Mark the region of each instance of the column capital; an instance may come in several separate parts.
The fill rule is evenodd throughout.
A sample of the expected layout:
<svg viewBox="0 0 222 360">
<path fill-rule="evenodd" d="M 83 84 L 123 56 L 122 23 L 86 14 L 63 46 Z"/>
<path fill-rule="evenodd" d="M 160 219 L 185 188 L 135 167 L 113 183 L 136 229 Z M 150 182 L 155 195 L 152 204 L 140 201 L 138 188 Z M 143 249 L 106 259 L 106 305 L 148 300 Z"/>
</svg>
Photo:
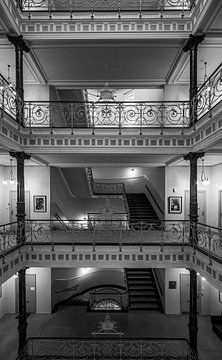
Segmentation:
<svg viewBox="0 0 222 360">
<path fill-rule="evenodd" d="M 25 161 L 23 160 L 29 160 L 31 157 L 31 155 L 27 154 L 24 152 L 16 152 L 12 151 L 8 153 L 11 155 L 9 156 L 16 158 L 17 160 L 17 161 L 21 160 Z"/>
<path fill-rule="evenodd" d="M 184 160 L 192 162 L 198 159 L 198 158 L 202 158 L 203 157 L 205 153 L 203 152 L 191 152 L 183 156 Z"/>
<path fill-rule="evenodd" d="M 194 48 L 197 48 L 200 43 L 204 40 L 205 36 L 205 34 L 195 34 L 197 35 L 190 34 L 189 38 L 186 43 L 184 47 L 183 46 L 183 51 L 186 52 L 190 51 Z"/>
<path fill-rule="evenodd" d="M 11 34 L 9 33 L 7 36 L 9 41 L 15 46 L 16 50 L 24 51 L 28 53 L 30 50 L 30 49 L 27 43 L 23 38 L 23 35 Z"/>
</svg>

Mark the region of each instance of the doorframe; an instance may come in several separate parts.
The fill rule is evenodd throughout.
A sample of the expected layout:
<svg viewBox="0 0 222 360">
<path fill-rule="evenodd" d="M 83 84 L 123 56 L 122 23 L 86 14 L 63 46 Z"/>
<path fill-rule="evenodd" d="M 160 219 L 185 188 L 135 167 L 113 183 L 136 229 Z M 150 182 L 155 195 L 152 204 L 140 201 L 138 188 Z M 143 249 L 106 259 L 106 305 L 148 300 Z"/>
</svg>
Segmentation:
<svg viewBox="0 0 222 360">
<path fill-rule="evenodd" d="M 200 277 L 201 276 L 197 276 L 197 311 L 200 316 L 202 312 L 202 281 Z M 189 281 L 190 279 L 190 274 L 185 273 L 181 273 L 180 276 L 180 313 L 183 314 L 187 314 L 186 312 L 182 312 L 181 310 L 182 308 L 181 303 L 182 305 L 182 295 L 181 297 L 182 289 L 182 276 L 184 276 L 184 275 L 189 277 Z M 189 301 L 190 299 L 190 294 L 189 296 Z"/>
<path fill-rule="evenodd" d="M 19 311 L 19 280 L 18 275 L 15 279 L 15 313 L 18 313 Z M 35 312 L 32 312 L 36 314 L 37 312 L 37 295 L 36 278 L 36 274 L 25 274 L 25 279 L 27 280 L 27 277 L 31 275 L 32 276 L 34 276 L 35 280 L 35 308 Z M 26 303 L 27 301 L 27 296 L 26 298 Z M 27 281 L 26 282 L 27 285 Z"/>
<path fill-rule="evenodd" d="M 218 227 L 221 228 L 222 226 L 222 190 L 219 190 L 218 203 L 219 201 L 218 208 Z"/>
</svg>

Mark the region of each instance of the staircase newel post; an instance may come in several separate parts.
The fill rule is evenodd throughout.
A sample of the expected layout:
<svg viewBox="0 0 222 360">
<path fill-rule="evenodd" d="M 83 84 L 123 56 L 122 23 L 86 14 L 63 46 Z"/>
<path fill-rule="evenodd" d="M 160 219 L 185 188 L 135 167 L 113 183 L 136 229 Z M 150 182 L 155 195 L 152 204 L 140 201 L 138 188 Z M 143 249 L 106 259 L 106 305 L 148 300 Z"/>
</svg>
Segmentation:
<svg viewBox="0 0 222 360">
<path fill-rule="evenodd" d="M 184 156 L 184 159 L 190 161 L 190 210 L 189 208 L 190 214 L 189 213 L 190 221 L 190 245 L 195 249 L 197 242 L 197 229 L 198 213 L 197 190 L 197 162 L 198 158 L 204 157 L 204 153 L 193 153 L 191 152 Z M 198 356 L 197 339 L 198 328 L 197 313 L 197 275 L 196 270 L 190 269 L 190 300 L 189 323 L 189 340 L 190 346 L 194 353 Z"/>
</svg>

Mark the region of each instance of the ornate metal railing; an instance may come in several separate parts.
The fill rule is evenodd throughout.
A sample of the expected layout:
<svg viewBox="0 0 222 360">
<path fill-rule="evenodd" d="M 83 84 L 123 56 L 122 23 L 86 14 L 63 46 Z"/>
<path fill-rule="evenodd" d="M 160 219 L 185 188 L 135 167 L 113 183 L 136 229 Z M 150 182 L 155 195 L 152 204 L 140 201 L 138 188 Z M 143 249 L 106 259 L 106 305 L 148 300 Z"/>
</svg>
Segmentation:
<svg viewBox="0 0 222 360">
<path fill-rule="evenodd" d="M 64 244 L 69 245 L 74 249 L 76 245 L 92 245 L 94 250 L 97 245 L 105 246 L 110 245 L 117 245 L 121 249 L 125 245 L 137 245 L 142 250 L 143 246 L 156 245 L 160 245 L 163 252 L 164 246 L 177 244 L 181 246 L 192 246 L 194 252 L 198 250 L 209 256 L 210 259 L 218 259 L 222 260 L 222 229 L 199 223 L 194 225 L 196 237 L 191 243 L 190 238 L 190 221 L 174 221 L 162 220 L 155 223 L 151 223 L 140 221 L 133 223 L 123 219 L 107 220 L 98 220 L 89 223 L 85 220 L 66 220 L 66 227 L 56 220 L 26 220 L 25 225 L 25 230 L 21 228 L 21 232 L 26 231 L 23 244 L 17 242 L 18 234 L 16 227 L 16 223 L 13 223 L 0 226 L 0 255 L 3 256 L 8 252 L 19 246 L 28 245 L 32 247 L 37 244 L 44 245 L 50 245 L 53 249 L 58 244 Z"/>
<path fill-rule="evenodd" d="M 73 129 L 81 127 L 87 127 L 92 128 L 92 132 L 97 128 L 116 128 L 120 130 L 124 128 L 137 128 L 141 129 L 153 127 L 165 128 L 168 127 L 189 127 L 189 104 L 185 102 L 116 102 L 97 102 L 25 102 L 24 109 L 24 125 L 31 128 L 36 127 L 49 127 L 51 128 L 66 127 Z M 86 109 L 90 116 L 90 122 L 86 123 Z"/>
<path fill-rule="evenodd" d="M 0 101 L 1 117 L 3 117 L 4 112 L 11 116 L 14 120 L 16 117 L 16 101 L 17 103 L 16 96 L 16 92 L 15 90 L 9 82 L 0 74 Z"/>
<path fill-rule="evenodd" d="M 197 115 L 199 120 L 204 114 L 209 113 L 209 117 L 213 116 L 212 115 L 212 108 L 216 106 L 222 99 L 222 62 L 218 67 L 212 74 L 204 83 L 200 88 L 198 91 L 197 98 Z"/>
<path fill-rule="evenodd" d="M 154 11 L 180 10 L 185 11 L 191 10 L 195 5 L 195 0 L 164 0 L 162 1 L 156 0 L 107 0 L 103 1 L 99 0 L 17 0 L 17 2 L 22 11 L 45 11 L 50 12 L 67 11 L 72 13 L 79 12 L 87 12 L 91 13 L 98 12 L 116 12 L 120 14 L 123 12 L 137 12 L 141 15 L 141 12 Z"/>
<path fill-rule="evenodd" d="M 90 291 L 89 296 L 89 306 L 91 310 L 115 310 L 115 308 L 111 309 L 106 308 L 107 302 L 108 301 L 116 303 L 118 306 L 118 310 L 126 310 L 128 307 L 128 291 L 124 290 L 107 287 L 105 288 L 101 288 Z M 103 301 L 105 303 L 103 308 L 102 304 L 103 306 Z"/>
<path fill-rule="evenodd" d="M 17 222 L 12 222 L 14 223 L 3 224 L 5 225 L 0 225 L 0 255 L 4 255 L 5 254 L 9 251 L 18 246 L 18 241 L 17 243 L 18 235 Z"/>
<path fill-rule="evenodd" d="M 186 339 L 180 338 L 167 339 L 159 338 L 150 339 L 144 338 L 120 338 L 108 337 L 99 339 L 95 337 L 96 338 L 28 338 L 26 349 L 21 355 L 17 357 L 17 360 L 36 359 L 50 359 L 54 358 L 59 359 L 86 359 L 90 360 L 101 359 L 114 359 L 123 360 L 130 359 L 141 360 L 145 359 L 160 360 L 173 360 L 177 359 L 184 360 L 197 360 L 196 356 L 193 353 Z"/>
<path fill-rule="evenodd" d="M 93 176 L 92 170 L 91 168 L 87 168 L 87 173 L 92 194 L 100 196 L 106 195 L 107 196 L 115 196 L 117 197 L 122 196 L 123 198 L 125 210 L 127 214 L 127 219 L 129 219 L 129 208 L 126 193 L 125 187 L 124 183 L 115 182 L 113 183 L 105 183 L 95 182 Z"/>
</svg>

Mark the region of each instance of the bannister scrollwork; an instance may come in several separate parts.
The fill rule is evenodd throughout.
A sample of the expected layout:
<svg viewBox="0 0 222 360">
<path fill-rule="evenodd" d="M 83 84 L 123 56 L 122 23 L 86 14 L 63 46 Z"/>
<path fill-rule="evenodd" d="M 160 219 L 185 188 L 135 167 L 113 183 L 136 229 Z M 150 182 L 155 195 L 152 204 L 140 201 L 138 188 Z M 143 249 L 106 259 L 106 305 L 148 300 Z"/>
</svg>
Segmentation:
<svg viewBox="0 0 222 360">
<path fill-rule="evenodd" d="M 158 127 L 162 128 L 171 127 L 180 127 L 182 128 L 189 127 L 189 106 L 187 102 L 25 102 L 24 109 L 24 125 L 27 127 L 48 127 L 55 128 L 60 127 L 77 128 L 82 127 L 95 129 L 98 128 L 116 128 L 120 129 L 127 128 L 141 128 Z"/>
<path fill-rule="evenodd" d="M 160 245 L 163 252 L 164 246 L 173 245 L 187 246 L 190 246 L 194 252 L 197 250 L 201 251 L 211 259 L 218 259 L 222 260 L 222 229 L 199 223 L 195 223 L 193 228 L 191 221 L 170 221 L 164 220 L 150 223 L 142 221 L 132 222 L 126 219 L 126 214 L 117 214 L 117 217 L 109 220 L 94 217 L 87 220 L 67 220 L 63 222 L 56 220 L 25 220 L 25 238 L 23 242 L 19 241 L 19 236 L 17 223 L 11 223 L 0 226 L 0 255 L 3 256 L 14 249 L 27 245 L 33 246 L 37 244 L 42 245 L 50 245 L 53 250 L 54 246 L 64 244 L 69 245 L 74 249 L 76 245 L 83 244 L 91 244 L 94 249 L 96 245 L 116 245 L 121 249 L 122 246 L 132 244 L 140 247 L 152 245 Z M 195 232 L 190 231 L 195 227 Z M 196 239 L 190 238 L 194 235 Z"/>
<path fill-rule="evenodd" d="M 19 0 L 18 4 L 23 11 L 36 11 L 38 10 L 52 12 L 60 11 L 64 11 L 81 12 L 79 11 L 98 12 L 103 11 L 107 12 L 114 11 L 118 12 L 123 11 L 134 11 L 138 12 L 145 11 L 155 11 L 178 10 L 190 10 L 195 4 L 195 0 L 167 0 L 163 1 L 153 0 L 154 1 L 146 0 L 139 1 L 131 0 L 108 0 L 104 1 L 98 0 Z"/>
<path fill-rule="evenodd" d="M 197 113 L 198 119 L 199 119 L 208 112 L 210 118 L 212 115 L 212 108 L 218 104 L 222 99 L 222 62 L 218 67 L 213 73 L 204 83 L 200 88 L 198 91 L 197 98 Z"/>
<path fill-rule="evenodd" d="M 18 360 L 40 358 L 51 358 L 56 356 L 56 359 L 72 358 L 73 359 L 87 359 L 91 360 L 100 359 L 152 359 L 154 360 L 163 359 L 173 360 L 178 359 L 195 360 L 197 359 L 195 355 L 192 351 L 186 339 L 173 339 L 165 338 L 167 339 L 156 338 L 152 339 L 140 338 L 122 338 L 118 339 L 110 337 L 100 339 L 94 338 L 55 338 L 30 338 L 27 340 L 26 353 L 16 359 Z"/>
<path fill-rule="evenodd" d="M 4 112 L 11 116 L 11 117 L 15 119 L 16 115 L 16 103 L 18 103 L 18 100 L 16 96 L 16 92 L 15 90 L 7 80 L 0 74 L 0 107 L 2 111 L 1 112 L 1 116 L 3 116 Z"/>
</svg>

